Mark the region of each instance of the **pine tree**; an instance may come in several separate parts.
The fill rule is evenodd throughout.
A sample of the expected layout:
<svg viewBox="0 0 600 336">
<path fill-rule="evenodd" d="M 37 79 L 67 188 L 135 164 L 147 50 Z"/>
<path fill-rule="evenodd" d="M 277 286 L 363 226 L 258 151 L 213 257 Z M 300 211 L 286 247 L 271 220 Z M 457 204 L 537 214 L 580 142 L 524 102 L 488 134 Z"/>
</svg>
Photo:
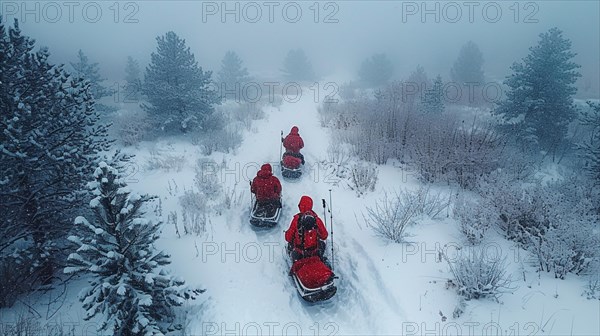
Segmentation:
<svg viewBox="0 0 600 336">
<path fill-rule="evenodd" d="M 359 70 L 358 74 L 361 82 L 367 85 L 375 87 L 379 87 L 387 83 L 393 75 L 394 68 L 391 62 L 385 54 L 376 54 L 363 61 Z"/>
<path fill-rule="evenodd" d="M 586 162 L 585 168 L 587 169 L 590 175 L 595 181 L 596 183 L 600 185 L 600 103 L 595 103 L 588 100 L 589 111 L 583 112 L 580 122 L 584 125 L 590 128 L 589 138 L 585 141 L 579 144 L 579 148 L 582 156 Z"/>
<path fill-rule="evenodd" d="M 457 60 L 451 69 L 451 79 L 459 90 L 460 95 L 456 102 L 471 105 L 479 105 L 485 101 L 486 97 L 483 96 L 484 80 L 485 82 L 483 67 L 484 62 L 483 55 L 478 46 L 474 42 L 470 41 L 461 47 Z"/>
<path fill-rule="evenodd" d="M 220 84 L 219 88 L 223 97 L 226 93 L 235 90 L 235 92 L 239 92 L 243 86 L 251 80 L 248 72 L 239 56 L 234 51 L 227 51 L 221 63 L 221 68 L 218 74 L 218 81 Z"/>
<path fill-rule="evenodd" d="M 157 37 L 157 51 L 151 55 L 151 63 L 146 69 L 144 85 L 142 92 L 147 98 L 149 103 L 142 106 L 158 127 L 165 131 L 176 132 L 186 132 L 196 128 L 202 128 L 204 122 L 213 111 L 213 104 L 219 104 L 221 100 L 217 93 L 211 86 L 211 71 L 203 71 L 196 61 L 194 56 L 189 47 L 186 47 L 185 40 L 180 38 L 173 32 L 169 32 L 162 36 Z"/>
<path fill-rule="evenodd" d="M 134 59 L 129 55 L 127 58 L 127 63 L 125 69 L 125 78 L 126 82 L 125 91 L 125 98 L 129 101 L 139 101 L 141 89 L 142 88 L 141 73 L 140 67 L 138 61 Z"/>
<path fill-rule="evenodd" d="M 407 82 L 414 86 L 417 90 L 417 96 L 421 96 L 425 92 L 426 88 L 430 86 L 430 81 L 426 72 L 423 66 L 418 65 L 415 71 L 411 73 L 407 81 Z"/>
<path fill-rule="evenodd" d="M 105 79 L 100 74 L 99 63 L 95 62 L 91 64 L 89 59 L 82 50 L 79 50 L 77 57 L 77 61 L 70 63 L 75 72 L 75 75 L 87 80 L 91 82 L 91 91 L 95 99 L 99 99 L 103 97 L 107 96 L 111 94 L 110 90 L 102 85 L 102 83 Z"/>
<path fill-rule="evenodd" d="M 477 44 L 472 41 L 468 41 L 461 49 L 459 55 L 451 70 L 451 80 L 459 85 L 467 83 L 473 83 L 480 86 L 483 85 L 484 79 L 483 65 L 484 63 L 483 55 Z"/>
<path fill-rule="evenodd" d="M 180 306 L 188 299 L 194 299 L 202 291 L 186 289 L 184 282 L 168 274 L 163 267 L 170 264 L 169 255 L 155 249 L 154 244 L 159 237 L 159 229 L 161 224 L 146 218 L 143 209 L 146 203 L 154 198 L 147 196 L 142 196 L 129 192 L 117 169 L 101 162 L 94 173 L 94 181 L 89 184 L 95 197 L 90 203 L 94 218 L 90 221 L 83 217 L 75 218 L 76 234 L 68 238 L 79 248 L 68 257 L 69 266 L 64 269 L 66 274 L 91 274 L 90 285 L 81 291 L 80 298 L 86 311 L 85 320 L 89 320 L 99 313 L 104 317 L 98 331 L 110 330 L 113 335 L 156 335 L 183 328 L 181 325 L 174 325 L 175 314 L 174 307 Z"/>
<path fill-rule="evenodd" d="M 94 101 L 90 91 L 90 83 L 70 75 L 60 66 L 49 64 L 49 51 L 43 48 L 33 53 L 34 41 L 23 35 L 16 20 L 14 26 L 7 31 L 0 21 L 0 113 L 0 205 L 0 267 L 7 267 L 13 260 L 19 266 L 11 274 L 21 276 L 21 284 L 35 285 L 38 281 L 49 283 L 54 275 L 54 269 L 66 259 L 66 234 L 71 228 L 74 214 L 83 204 L 79 193 L 85 184 L 85 176 L 91 171 L 98 153 L 108 149 L 110 142 L 106 140 L 107 127 L 98 123 L 98 115 L 94 108 Z M 13 295 L 19 291 L 0 286 L 0 292 L 7 290 Z M 0 300 L 0 305 L 11 305 L 10 301 Z M 0 295 L 3 299 L 9 296 Z"/>
<path fill-rule="evenodd" d="M 540 40 L 538 44 L 530 49 L 529 55 L 523 59 L 523 63 L 515 63 L 511 68 L 513 72 L 505 82 L 509 89 L 506 94 L 507 99 L 499 104 L 494 112 L 504 120 L 506 129 L 516 133 L 517 138 L 546 151 L 555 151 L 564 140 L 567 134 L 569 123 L 575 118 L 577 109 L 573 101 L 573 96 L 577 90 L 574 84 L 581 75 L 577 70 L 580 66 L 571 61 L 576 54 L 571 51 L 571 42 L 562 36 L 562 31 L 556 28 L 551 28 L 548 32 L 540 34 Z"/>
<path fill-rule="evenodd" d="M 427 113 L 436 114 L 442 114 L 444 111 L 444 99 L 443 84 L 442 79 L 439 74 L 434 81 L 432 89 L 426 89 L 421 102 L 421 107 L 423 112 Z"/>
<path fill-rule="evenodd" d="M 291 49 L 287 54 L 284 60 L 282 72 L 284 76 L 287 80 L 298 81 L 312 81 L 316 79 L 312 66 L 305 52 L 301 49 Z"/>
</svg>

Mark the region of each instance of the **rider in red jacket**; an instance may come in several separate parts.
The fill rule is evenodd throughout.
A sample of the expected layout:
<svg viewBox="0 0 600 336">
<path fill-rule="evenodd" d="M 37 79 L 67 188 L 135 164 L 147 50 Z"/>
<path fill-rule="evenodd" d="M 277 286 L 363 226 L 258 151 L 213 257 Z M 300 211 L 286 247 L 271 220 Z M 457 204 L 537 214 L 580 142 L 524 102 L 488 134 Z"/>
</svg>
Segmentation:
<svg viewBox="0 0 600 336">
<path fill-rule="evenodd" d="M 299 213 L 294 216 L 289 228 L 285 233 L 285 238 L 292 249 L 292 256 L 294 260 L 317 255 L 322 256 L 325 248 L 324 240 L 329 236 L 325 226 L 322 221 L 312 209 L 313 205 L 313 200 L 308 196 L 302 196 L 298 206 L 300 211 Z M 309 233 L 305 232 L 303 233 L 304 237 L 301 237 L 299 226 L 299 220 L 304 215 L 313 216 L 316 221 L 316 229 L 311 231 L 312 236 L 309 236 Z"/>
<path fill-rule="evenodd" d="M 295 153 L 299 153 L 302 148 L 304 147 L 304 143 L 303 140 L 299 134 L 299 130 L 297 126 L 293 126 L 291 129 L 290 133 L 283 139 L 283 145 L 285 148 L 287 152 Z"/>
<path fill-rule="evenodd" d="M 299 151 L 304 147 L 304 143 L 302 138 L 298 132 L 299 130 L 297 126 L 293 126 L 290 132 L 282 141 L 286 151 L 283 156 L 282 160 L 284 165 L 285 166 L 292 169 L 297 169 L 300 165 L 305 163 L 304 157 Z"/>
<path fill-rule="evenodd" d="M 262 165 L 256 176 L 251 183 L 251 192 L 255 194 L 258 202 L 264 204 L 275 204 L 280 206 L 280 200 L 282 188 L 279 179 L 272 174 L 272 168 L 270 164 L 267 163 Z"/>
</svg>

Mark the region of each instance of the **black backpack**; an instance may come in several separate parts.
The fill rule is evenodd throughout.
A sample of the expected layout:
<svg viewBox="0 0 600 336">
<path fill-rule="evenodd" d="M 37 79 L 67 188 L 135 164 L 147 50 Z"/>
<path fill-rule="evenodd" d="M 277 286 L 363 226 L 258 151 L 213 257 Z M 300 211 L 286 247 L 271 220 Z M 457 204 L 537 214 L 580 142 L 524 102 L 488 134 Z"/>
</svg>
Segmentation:
<svg viewBox="0 0 600 336">
<path fill-rule="evenodd" d="M 299 216 L 297 228 L 300 239 L 300 245 L 302 250 L 310 249 L 314 249 L 318 247 L 317 224 L 316 217 L 309 213 L 304 213 Z"/>
</svg>

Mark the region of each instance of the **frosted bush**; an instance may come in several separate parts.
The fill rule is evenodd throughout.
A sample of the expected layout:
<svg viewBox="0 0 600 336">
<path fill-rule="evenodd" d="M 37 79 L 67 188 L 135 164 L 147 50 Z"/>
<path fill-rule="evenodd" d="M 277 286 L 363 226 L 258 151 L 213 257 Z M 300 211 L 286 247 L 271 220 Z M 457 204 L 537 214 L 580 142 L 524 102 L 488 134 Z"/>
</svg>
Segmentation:
<svg viewBox="0 0 600 336">
<path fill-rule="evenodd" d="M 370 191 L 374 191 L 377 182 L 378 176 L 378 169 L 376 165 L 369 164 L 358 163 L 351 166 L 348 185 L 351 190 L 354 190 L 359 197 Z"/>
<path fill-rule="evenodd" d="M 179 203 L 182 209 L 182 221 L 184 234 L 201 235 L 206 232 L 206 224 L 208 224 L 210 208 L 207 203 L 207 199 L 204 194 L 188 190 L 179 198 Z"/>
<path fill-rule="evenodd" d="M 447 255 L 443 254 L 444 258 L 448 264 L 451 272 L 454 278 L 453 281 L 457 287 L 457 292 L 467 300 L 491 297 L 496 299 L 505 291 L 510 289 L 511 279 L 506 273 L 506 258 L 496 258 L 488 256 L 485 250 L 480 248 L 473 248 L 467 253 L 460 253 L 455 260 L 450 260 Z"/>
<path fill-rule="evenodd" d="M 367 213 L 363 216 L 365 223 L 375 231 L 375 233 L 396 243 L 402 243 L 407 235 L 406 230 L 410 225 L 414 224 L 415 216 L 418 215 L 418 207 L 415 199 L 411 200 L 406 198 L 400 193 L 394 193 L 392 196 L 385 191 L 383 197 L 377 201 L 373 207 L 366 207 Z"/>
<path fill-rule="evenodd" d="M 171 146 L 170 148 L 162 149 L 155 148 L 150 151 L 150 156 L 146 163 L 146 168 L 150 170 L 160 170 L 168 172 L 173 171 L 180 172 L 185 165 L 187 159 L 185 155 L 181 155 L 174 153 L 174 150 Z"/>
<path fill-rule="evenodd" d="M 485 237 L 486 233 L 492 225 L 497 219 L 497 214 L 484 203 L 485 202 L 478 203 L 468 200 L 465 197 L 461 196 L 456 201 L 453 211 L 454 218 L 458 221 L 460 230 L 464 235 L 467 241 L 471 245 L 476 245 L 481 243 Z"/>
</svg>

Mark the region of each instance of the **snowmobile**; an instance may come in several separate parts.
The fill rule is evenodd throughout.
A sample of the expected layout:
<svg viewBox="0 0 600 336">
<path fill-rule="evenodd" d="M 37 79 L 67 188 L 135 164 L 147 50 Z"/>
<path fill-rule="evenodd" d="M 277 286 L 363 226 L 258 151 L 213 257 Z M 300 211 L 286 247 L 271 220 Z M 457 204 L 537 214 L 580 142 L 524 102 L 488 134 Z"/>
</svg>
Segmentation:
<svg viewBox="0 0 600 336">
<path fill-rule="evenodd" d="M 287 152 L 283 154 L 280 164 L 281 166 L 281 172 L 283 177 L 289 179 L 296 179 L 302 176 L 302 166 L 304 163 L 301 154 Z"/>
<path fill-rule="evenodd" d="M 271 228 L 277 225 L 280 217 L 282 207 L 281 206 L 281 197 L 278 204 L 274 203 L 276 202 L 262 204 L 253 197 L 252 206 L 250 214 L 250 224 L 255 227 L 262 228 Z"/>
<path fill-rule="evenodd" d="M 327 264 L 327 259 L 317 256 L 313 256 L 300 259 L 293 262 L 292 253 L 292 248 L 288 245 L 287 252 L 291 265 L 289 274 L 293 281 L 298 293 L 306 302 L 315 303 L 328 300 L 336 294 L 337 290 L 334 281 L 337 278 L 331 269 L 331 266 Z"/>
</svg>

